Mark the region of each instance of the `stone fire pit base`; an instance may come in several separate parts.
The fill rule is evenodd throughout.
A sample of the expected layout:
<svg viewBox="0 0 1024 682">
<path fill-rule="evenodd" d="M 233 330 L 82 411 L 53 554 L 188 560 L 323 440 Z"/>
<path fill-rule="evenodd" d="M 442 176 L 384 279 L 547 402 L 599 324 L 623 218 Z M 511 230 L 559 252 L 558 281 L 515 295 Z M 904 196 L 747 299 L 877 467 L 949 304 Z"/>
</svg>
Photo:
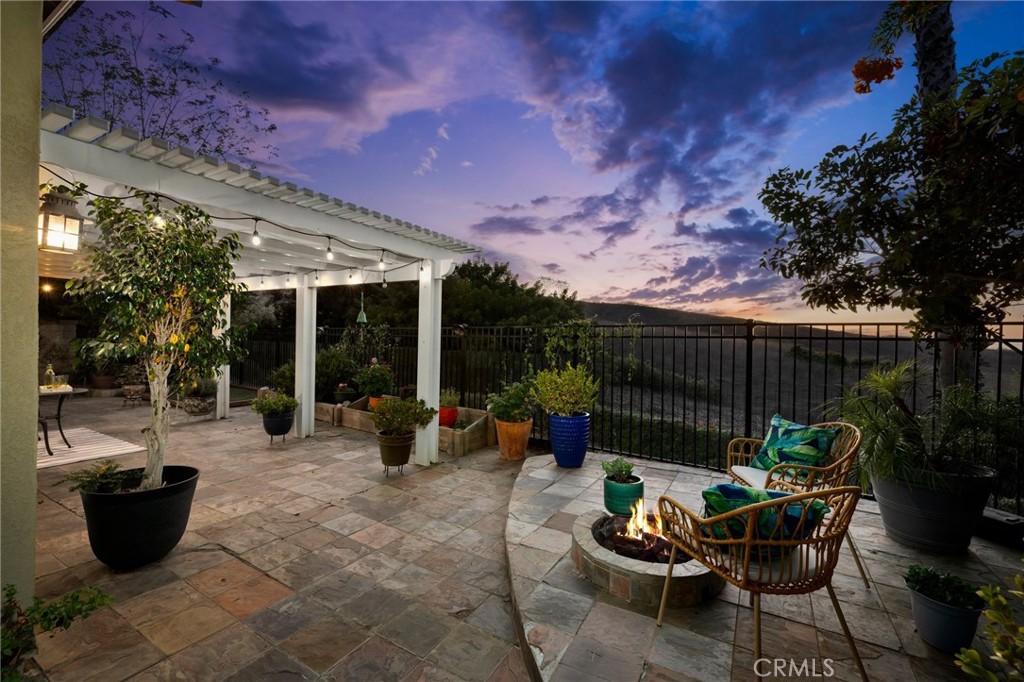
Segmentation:
<svg viewBox="0 0 1024 682">
<path fill-rule="evenodd" d="M 594 538 L 592 528 L 595 522 L 606 514 L 601 510 L 595 510 L 578 516 L 573 525 L 571 557 L 577 570 L 597 587 L 627 601 L 657 607 L 660 603 L 665 578 L 668 568 L 667 564 L 650 563 L 621 556 L 601 546 Z M 677 560 L 670 583 L 667 605 L 673 607 L 696 606 L 714 598 L 724 589 L 725 581 L 694 560 L 679 562 L 687 555 L 677 551 Z"/>
</svg>

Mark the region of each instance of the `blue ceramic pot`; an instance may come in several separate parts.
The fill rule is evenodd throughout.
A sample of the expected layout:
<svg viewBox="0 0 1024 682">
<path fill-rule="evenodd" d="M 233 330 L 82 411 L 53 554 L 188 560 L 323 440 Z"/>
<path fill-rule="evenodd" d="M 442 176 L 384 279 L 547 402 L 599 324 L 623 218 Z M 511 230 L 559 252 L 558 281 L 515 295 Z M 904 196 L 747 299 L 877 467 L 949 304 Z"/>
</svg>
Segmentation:
<svg viewBox="0 0 1024 682">
<path fill-rule="evenodd" d="M 550 415 L 550 440 L 555 460 L 560 467 L 567 468 L 580 468 L 584 460 L 589 442 L 590 428 L 590 413 L 569 416 Z"/>
</svg>

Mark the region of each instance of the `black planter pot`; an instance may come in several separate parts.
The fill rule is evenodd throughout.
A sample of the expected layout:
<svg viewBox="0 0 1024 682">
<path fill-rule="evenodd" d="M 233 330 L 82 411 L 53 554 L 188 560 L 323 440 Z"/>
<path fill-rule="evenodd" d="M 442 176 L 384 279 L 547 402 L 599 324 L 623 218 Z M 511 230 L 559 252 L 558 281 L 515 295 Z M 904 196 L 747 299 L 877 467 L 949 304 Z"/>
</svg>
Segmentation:
<svg viewBox="0 0 1024 682">
<path fill-rule="evenodd" d="M 941 651 L 952 654 L 964 647 L 970 647 L 975 636 L 982 608 L 961 608 L 938 601 L 911 589 L 911 605 L 917 631 L 922 640 Z"/>
<path fill-rule="evenodd" d="M 263 416 L 263 425 L 267 434 L 271 436 L 271 443 L 276 435 L 284 437 L 292 428 L 294 419 L 294 411 L 282 414 L 267 414 Z"/>
<path fill-rule="evenodd" d="M 877 478 L 872 477 L 872 487 L 880 512 L 885 534 L 905 546 L 943 554 L 961 554 L 966 552 L 996 481 L 996 471 L 982 466 L 975 466 L 969 474 L 937 473 L 932 480 L 923 476 L 913 481 Z"/>
<path fill-rule="evenodd" d="M 415 441 L 415 432 L 397 435 L 387 435 L 377 432 L 382 464 L 385 468 L 385 475 L 389 475 L 389 468 L 393 466 L 398 467 L 401 474 L 402 467 L 409 462 L 412 447 Z"/>
<path fill-rule="evenodd" d="M 130 570 L 156 561 L 167 555 L 177 544 L 185 532 L 200 471 L 192 466 L 164 466 L 163 477 L 164 486 L 150 490 L 110 493 L 95 493 L 80 491 L 91 548 L 97 559 L 116 570 Z"/>
</svg>

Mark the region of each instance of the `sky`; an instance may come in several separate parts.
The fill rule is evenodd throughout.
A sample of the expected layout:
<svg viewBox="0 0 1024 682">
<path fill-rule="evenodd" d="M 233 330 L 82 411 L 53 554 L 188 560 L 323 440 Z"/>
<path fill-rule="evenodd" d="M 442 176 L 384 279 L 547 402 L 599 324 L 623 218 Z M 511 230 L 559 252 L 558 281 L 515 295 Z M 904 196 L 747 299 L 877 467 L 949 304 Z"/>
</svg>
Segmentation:
<svg viewBox="0 0 1024 682">
<path fill-rule="evenodd" d="M 868 95 L 854 94 L 851 67 L 867 50 L 884 2 L 564 2 L 204 2 L 200 8 L 162 2 L 175 16 L 171 23 L 195 34 L 194 55 L 219 58 L 218 76 L 269 110 L 277 156 L 255 159 L 261 171 L 472 243 L 488 261 L 508 262 L 524 282 L 542 279 L 555 289 L 566 286 L 584 300 L 624 302 L 777 321 L 850 321 L 854 314 L 809 310 L 799 299 L 799 285 L 759 267 L 760 258 L 779 232 L 756 197 L 768 175 L 781 167 L 810 168 L 833 146 L 856 141 L 863 133 L 889 131 L 893 111 L 912 96 L 915 79 L 909 35 L 897 47 L 908 66 Z M 953 2 L 958 62 L 961 66 L 995 51 L 1024 49 L 1024 2 Z M 857 321 L 902 321 L 910 316 L 899 311 L 857 312 Z M 145 7 L 140 3 L 92 3 L 95 11 Z M 74 16 L 60 30 L 73 30 Z"/>
</svg>

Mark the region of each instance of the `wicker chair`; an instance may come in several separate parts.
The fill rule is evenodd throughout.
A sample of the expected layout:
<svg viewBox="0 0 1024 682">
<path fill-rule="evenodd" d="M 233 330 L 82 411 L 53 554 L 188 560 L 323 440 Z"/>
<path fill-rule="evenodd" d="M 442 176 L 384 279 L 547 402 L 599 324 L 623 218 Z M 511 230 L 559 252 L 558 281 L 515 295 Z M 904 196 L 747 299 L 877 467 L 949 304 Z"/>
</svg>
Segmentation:
<svg viewBox="0 0 1024 682">
<path fill-rule="evenodd" d="M 841 487 L 849 484 L 861 441 L 861 431 L 854 425 L 843 422 L 826 422 L 812 425 L 816 427 L 837 429 L 839 433 L 830 450 L 828 459 L 824 467 L 813 467 L 790 464 L 780 464 L 767 471 L 749 466 L 751 461 L 761 448 L 763 439 L 737 438 L 730 441 L 727 450 L 727 471 L 736 483 L 750 487 L 787 490 L 793 492 L 800 492 Z M 857 568 L 866 588 L 870 589 L 870 584 L 858 550 L 851 535 L 847 533 L 846 540 Z"/>
<path fill-rule="evenodd" d="M 750 592 L 754 619 L 754 660 L 761 658 L 761 594 L 795 595 L 826 588 L 862 679 L 868 679 L 856 646 L 831 583 L 841 544 L 846 534 L 861 492 L 856 485 L 794 494 L 754 504 L 709 518 L 703 518 L 669 497 L 661 496 L 658 503 L 663 535 L 673 544 L 657 620 L 661 626 L 677 551 L 681 550 L 736 587 Z M 815 525 L 806 518 L 813 500 L 824 502 L 831 509 L 821 522 Z M 764 514 L 773 526 L 766 532 Z"/>
</svg>

